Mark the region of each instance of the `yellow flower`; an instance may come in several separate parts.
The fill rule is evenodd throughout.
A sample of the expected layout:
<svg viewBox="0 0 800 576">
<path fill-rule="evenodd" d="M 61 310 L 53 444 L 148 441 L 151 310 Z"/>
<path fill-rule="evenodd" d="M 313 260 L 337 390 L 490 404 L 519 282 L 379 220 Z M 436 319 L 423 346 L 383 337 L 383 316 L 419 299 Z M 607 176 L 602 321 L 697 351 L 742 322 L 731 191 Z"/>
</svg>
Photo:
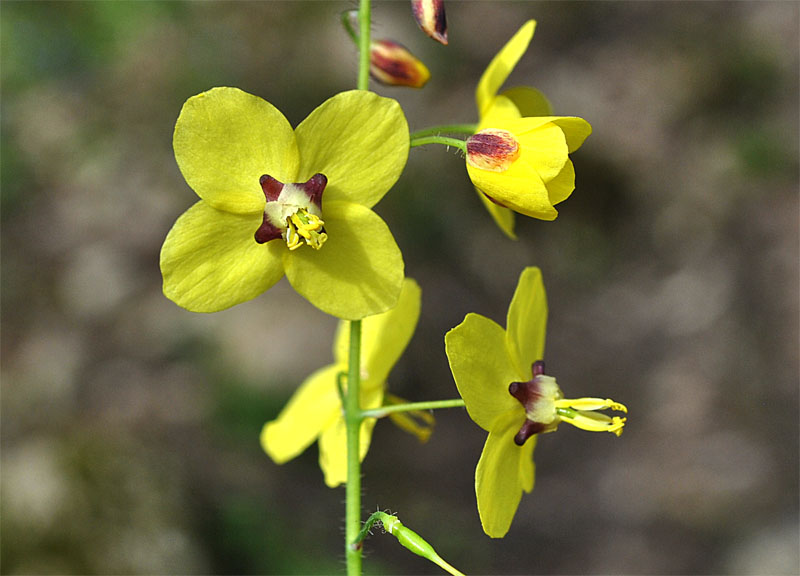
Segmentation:
<svg viewBox="0 0 800 576">
<path fill-rule="evenodd" d="M 534 485 L 534 469 L 533 455 L 538 433 L 555 431 L 561 421 L 585 430 L 611 432 L 619 436 L 625 423 L 625 417 L 610 417 L 595 411 L 609 409 L 627 412 L 626 407 L 609 399 L 595 398 L 565 399 L 554 378 L 544 374 L 543 356 L 547 313 L 546 297 L 539 269 L 531 266 L 522 272 L 508 311 L 506 330 L 488 318 L 475 314 L 468 314 L 462 323 L 445 335 L 446 352 L 455 381 L 471 418 L 489 434 L 476 469 L 475 485 L 479 513 L 484 531 L 491 537 L 500 538 L 507 533 L 520 502 L 523 491 L 530 492 Z"/>
<path fill-rule="evenodd" d="M 406 163 L 409 145 L 408 125 L 398 102 L 363 90 L 339 93 L 322 104 L 293 130 L 286 118 L 268 102 L 235 88 L 217 88 L 190 98 L 184 105 L 174 131 L 175 157 L 184 178 L 201 199 L 178 218 L 163 244 L 160 261 L 165 295 L 187 310 L 212 313 L 249 300 L 271 288 L 284 274 L 295 290 L 323 311 L 343 319 L 359 319 L 394 307 L 402 285 L 404 265 L 401 254 L 387 225 L 371 209 L 395 183 Z"/>
<path fill-rule="evenodd" d="M 567 198 L 574 188 L 574 169 L 567 155 L 577 149 L 591 132 L 590 124 L 579 118 L 553 117 L 550 104 L 540 91 L 530 87 L 515 87 L 498 94 L 499 90 L 526 50 L 533 36 L 536 24 L 534 20 L 527 21 L 492 60 L 480 79 L 476 91 L 476 101 L 480 119 L 477 132 L 467 143 L 467 171 L 485 206 L 501 230 L 512 239 L 516 237 L 514 231 L 514 211 L 539 219 L 554 220 L 558 214 L 553 205 Z M 502 132 L 502 138 L 516 145 L 517 155 L 513 158 L 505 157 L 503 162 L 491 162 L 492 169 L 486 167 L 486 151 L 492 152 L 492 139 Z M 470 154 L 470 145 L 484 152 L 483 158 Z"/>
<path fill-rule="evenodd" d="M 334 363 L 316 371 L 306 379 L 276 419 L 264 425 L 261 435 L 261 446 L 276 463 L 281 464 L 296 457 L 315 441 L 319 439 L 319 461 L 327 486 L 334 487 L 347 481 L 346 442 L 346 428 L 337 382 L 341 374 L 346 374 L 348 369 L 349 322 L 340 322 L 334 346 Z M 415 329 L 419 317 L 421 290 L 412 279 L 405 279 L 396 308 L 384 313 L 366 318 L 362 322 L 362 339 L 360 405 L 364 410 L 383 406 L 387 376 L 405 349 Z M 366 456 L 376 420 L 370 417 L 362 423 L 360 454 L 361 461 Z M 342 385 L 346 390 L 346 378 L 342 378 Z"/>
</svg>

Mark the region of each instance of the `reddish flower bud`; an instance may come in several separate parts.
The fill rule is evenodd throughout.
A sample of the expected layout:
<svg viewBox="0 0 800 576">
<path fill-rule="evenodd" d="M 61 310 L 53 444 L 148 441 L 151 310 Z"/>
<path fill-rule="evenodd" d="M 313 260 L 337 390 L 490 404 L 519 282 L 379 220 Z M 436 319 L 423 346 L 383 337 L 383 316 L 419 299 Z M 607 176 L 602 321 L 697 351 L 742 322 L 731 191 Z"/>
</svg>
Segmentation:
<svg viewBox="0 0 800 576">
<path fill-rule="evenodd" d="M 494 172 L 503 172 L 508 169 L 519 156 L 520 152 L 518 142 L 510 132 L 497 129 L 485 129 L 471 136 L 466 142 L 467 152 L 467 163 L 473 167 Z"/>
<path fill-rule="evenodd" d="M 370 56 L 370 72 L 373 78 L 382 83 L 389 85 L 407 86 L 417 88 L 423 87 L 430 77 L 430 72 L 424 64 L 399 43 L 387 40 L 378 40 L 371 43 Z"/>
<path fill-rule="evenodd" d="M 419 26 L 428 36 L 445 45 L 448 45 L 447 30 L 447 25 L 443 0 L 411 0 L 413 14 Z"/>
</svg>

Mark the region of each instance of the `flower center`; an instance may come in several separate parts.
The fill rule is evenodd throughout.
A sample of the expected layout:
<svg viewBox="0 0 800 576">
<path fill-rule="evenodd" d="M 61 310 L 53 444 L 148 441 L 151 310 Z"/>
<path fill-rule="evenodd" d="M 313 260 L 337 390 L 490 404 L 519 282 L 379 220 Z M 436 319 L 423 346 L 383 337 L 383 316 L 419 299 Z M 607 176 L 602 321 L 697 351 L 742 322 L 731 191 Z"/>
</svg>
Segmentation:
<svg viewBox="0 0 800 576">
<path fill-rule="evenodd" d="M 466 142 L 467 154 L 467 161 L 472 167 L 495 172 L 505 172 L 520 155 L 518 142 L 509 131 L 497 129 L 486 129 L 478 132 L 470 137 Z"/>
<path fill-rule="evenodd" d="M 304 183 L 283 183 L 268 175 L 263 175 L 259 180 L 266 199 L 262 224 L 255 233 L 256 243 L 265 243 L 278 238 L 283 238 L 290 250 L 294 250 L 305 244 L 318 251 L 327 239 L 322 218 L 322 195 L 328 179 L 321 173 L 317 173 Z"/>
<path fill-rule="evenodd" d="M 532 366 L 532 379 L 526 382 L 512 382 L 509 386 L 509 393 L 525 407 L 526 419 L 514 439 L 515 443 L 521 446 L 532 436 L 539 433 L 556 431 L 559 423 L 564 421 L 583 430 L 599 432 L 604 431 L 620 436 L 627 418 L 617 416 L 611 417 L 596 411 L 608 409 L 628 413 L 625 406 L 610 399 L 592 398 L 565 399 L 554 377 L 544 375 L 544 361 L 536 361 Z"/>
</svg>

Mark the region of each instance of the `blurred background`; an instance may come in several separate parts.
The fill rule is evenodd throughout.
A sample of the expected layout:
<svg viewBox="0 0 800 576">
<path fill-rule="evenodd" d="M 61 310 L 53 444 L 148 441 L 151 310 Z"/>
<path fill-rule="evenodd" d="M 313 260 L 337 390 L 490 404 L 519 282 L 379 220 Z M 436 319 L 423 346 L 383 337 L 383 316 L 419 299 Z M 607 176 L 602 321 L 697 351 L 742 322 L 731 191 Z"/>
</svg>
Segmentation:
<svg viewBox="0 0 800 576">
<path fill-rule="evenodd" d="M 372 87 L 401 101 L 413 131 L 438 123 L 475 122 L 474 86 L 489 60 L 527 18 L 539 20 L 535 39 L 506 85 L 533 85 L 549 96 L 557 114 L 586 117 L 595 132 L 574 156 L 578 187 L 552 224 L 518 217 L 519 242 L 508 241 L 495 227 L 472 190 L 460 155 L 438 146 L 412 149 L 406 173 L 375 210 L 388 222 L 404 254 L 406 270 L 423 288 L 422 319 L 408 350 L 390 377 L 390 391 L 414 401 L 455 397 L 442 336 L 472 310 L 502 322 L 521 269 L 540 265 L 549 295 L 548 368 L 569 396 L 604 395 L 628 404 L 631 418 L 621 439 L 564 427 L 538 443 L 536 489 L 524 498 L 507 538 L 491 541 L 481 530 L 474 499 L 474 470 L 486 436 L 461 409 L 437 412 L 436 431 L 425 446 L 388 423 L 379 423 L 364 469 L 364 512 L 389 508 L 464 572 L 504 574 L 798 574 L 798 92 L 800 4 L 789 2 L 447 2 L 450 47 L 439 46 L 417 30 L 407 2 L 376 2 L 373 34 L 402 42 L 427 63 L 433 77 L 423 91 Z M 1 9 L 2 57 L 2 573 L 6 574 L 342 574 L 343 490 L 324 487 L 315 445 L 293 462 L 278 467 L 259 448 L 258 435 L 308 373 L 330 362 L 335 320 L 314 309 L 283 280 L 265 295 L 224 312 L 204 316 L 184 311 L 162 296 L 158 257 L 161 243 L 176 218 L 197 199 L 176 167 L 170 138 L 184 100 L 213 86 L 234 85 L 271 101 L 295 125 L 327 97 L 356 85 L 356 50 L 338 23 L 338 14 L 356 2 L 4 2 Z M 441 571 L 377 532 L 365 546 L 367 574 L 437 574 Z"/>
</svg>

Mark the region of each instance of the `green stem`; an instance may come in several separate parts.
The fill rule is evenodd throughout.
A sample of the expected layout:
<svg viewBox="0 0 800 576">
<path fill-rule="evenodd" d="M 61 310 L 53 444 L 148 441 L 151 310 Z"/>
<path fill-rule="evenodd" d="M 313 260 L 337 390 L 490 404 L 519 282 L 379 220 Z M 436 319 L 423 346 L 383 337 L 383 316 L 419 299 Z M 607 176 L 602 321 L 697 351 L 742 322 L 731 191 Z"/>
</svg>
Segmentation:
<svg viewBox="0 0 800 576">
<path fill-rule="evenodd" d="M 477 128 L 477 124 L 456 124 L 435 126 L 415 132 L 410 135 L 412 139 L 426 136 L 453 133 L 463 134 L 468 136 L 474 134 Z"/>
<path fill-rule="evenodd" d="M 386 416 L 391 413 L 403 412 L 419 410 L 432 410 L 445 408 L 464 407 L 465 404 L 462 398 L 445 400 L 418 402 L 392 405 L 370 410 L 365 410 L 361 413 L 364 418 L 381 418 Z"/>
<path fill-rule="evenodd" d="M 370 48 L 370 42 L 371 9 L 370 0 L 360 0 L 359 15 L 359 25 L 360 29 L 359 44 L 359 66 L 358 83 L 357 88 L 361 90 L 369 90 L 369 84 Z"/>
<path fill-rule="evenodd" d="M 427 137 L 412 138 L 410 143 L 411 147 L 420 146 L 430 144 L 439 144 L 449 146 L 453 146 L 461 150 L 466 155 L 466 142 L 463 140 L 455 138 L 440 136 L 425 136 Z"/>
<path fill-rule="evenodd" d="M 350 322 L 349 357 L 349 363 L 348 382 L 344 406 L 347 438 L 347 473 L 346 496 L 346 559 L 348 576 L 360 576 L 362 555 L 360 546 L 356 546 L 361 520 L 361 475 L 359 454 L 360 450 L 360 430 L 363 417 L 360 408 L 360 358 L 361 336 L 361 320 Z"/>
<path fill-rule="evenodd" d="M 360 403 L 360 390 L 361 320 L 350 322 L 348 382 L 344 408 L 345 414 L 347 445 L 347 461 L 345 551 L 348 576 L 361 576 L 362 568 L 362 556 L 361 547 L 357 542 L 361 521 L 361 484 L 360 453 L 360 433 L 362 418 Z M 370 0 L 360 0 L 358 19 L 360 30 L 359 45 L 358 90 L 369 90 L 370 36 L 371 12 Z"/>
</svg>

